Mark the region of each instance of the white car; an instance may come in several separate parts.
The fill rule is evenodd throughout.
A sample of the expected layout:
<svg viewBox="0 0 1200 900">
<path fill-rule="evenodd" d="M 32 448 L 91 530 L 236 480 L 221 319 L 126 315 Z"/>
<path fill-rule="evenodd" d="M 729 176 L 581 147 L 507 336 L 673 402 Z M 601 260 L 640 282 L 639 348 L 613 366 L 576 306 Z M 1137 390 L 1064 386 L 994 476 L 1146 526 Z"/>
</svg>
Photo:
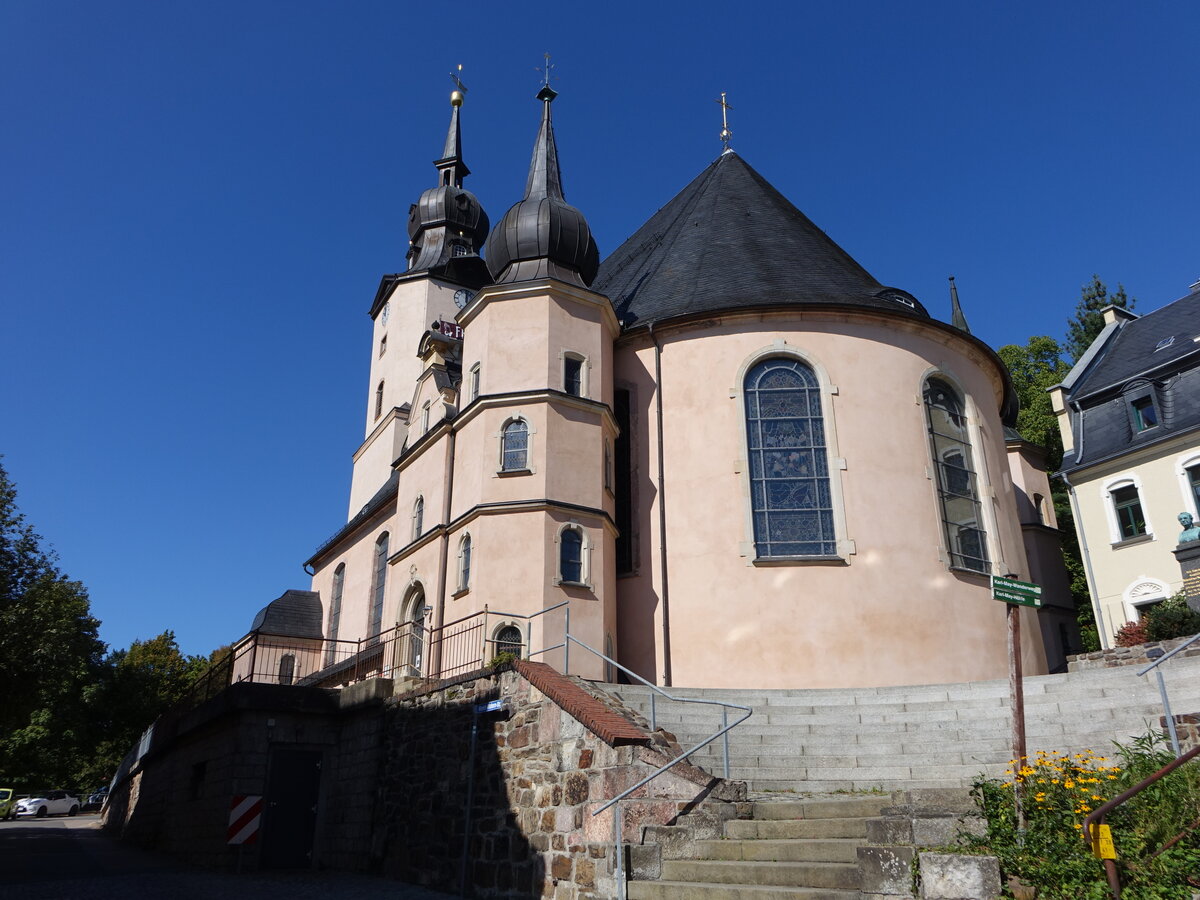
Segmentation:
<svg viewBox="0 0 1200 900">
<path fill-rule="evenodd" d="M 18 801 L 15 810 L 17 816 L 34 816 L 41 818 L 50 815 L 63 815 L 74 816 L 79 812 L 80 802 L 77 798 L 62 790 L 53 790 L 40 795 L 35 795 Z"/>
</svg>

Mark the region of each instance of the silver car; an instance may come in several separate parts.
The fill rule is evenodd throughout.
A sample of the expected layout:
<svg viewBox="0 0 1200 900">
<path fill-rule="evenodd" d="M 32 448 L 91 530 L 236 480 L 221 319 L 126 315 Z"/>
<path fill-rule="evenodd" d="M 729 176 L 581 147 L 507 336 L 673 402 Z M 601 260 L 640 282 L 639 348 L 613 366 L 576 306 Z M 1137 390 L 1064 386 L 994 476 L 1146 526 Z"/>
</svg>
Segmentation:
<svg viewBox="0 0 1200 900">
<path fill-rule="evenodd" d="M 80 810 L 80 800 L 63 790 L 54 790 L 18 800 L 15 811 L 17 816 L 33 816 L 41 818 L 51 815 L 62 815 L 75 816 Z"/>
</svg>

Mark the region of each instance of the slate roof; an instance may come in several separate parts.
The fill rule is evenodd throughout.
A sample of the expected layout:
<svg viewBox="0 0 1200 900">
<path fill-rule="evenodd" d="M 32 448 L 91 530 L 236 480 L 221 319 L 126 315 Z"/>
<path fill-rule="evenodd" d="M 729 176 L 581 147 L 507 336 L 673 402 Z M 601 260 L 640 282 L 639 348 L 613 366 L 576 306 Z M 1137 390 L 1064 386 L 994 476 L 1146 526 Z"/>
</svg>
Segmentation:
<svg viewBox="0 0 1200 900">
<path fill-rule="evenodd" d="M 289 590 L 261 610 L 254 619 L 251 630 L 266 634 L 300 638 L 322 638 L 322 610 L 319 593 L 311 591 Z"/>
<path fill-rule="evenodd" d="M 651 321 L 751 307 L 798 306 L 830 304 L 863 306 L 928 319 L 925 307 L 905 292 L 885 287 L 735 153 L 727 150 L 640 228 L 603 262 L 591 288 L 609 297 L 625 329 Z"/>
<path fill-rule="evenodd" d="M 1158 443 L 1192 430 L 1200 430 L 1200 344 L 1195 339 L 1200 336 L 1200 288 L 1158 310 L 1121 323 L 1110 335 L 1085 371 L 1079 374 L 1069 388 L 1068 399 L 1079 404 L 1081 412 L 1071 414 L 1076 447 L 1064 457 L 1063 468 L 1067 472 Z M 1160 421 L 1156 427 L 1135 433 L 1128 405 L 1129 393 L 1149 384 L 1155 385 L 1155 401 Z M 1156 351 L 1160 342 L 1173 337 L 1173 342 Z"/>
</svg>

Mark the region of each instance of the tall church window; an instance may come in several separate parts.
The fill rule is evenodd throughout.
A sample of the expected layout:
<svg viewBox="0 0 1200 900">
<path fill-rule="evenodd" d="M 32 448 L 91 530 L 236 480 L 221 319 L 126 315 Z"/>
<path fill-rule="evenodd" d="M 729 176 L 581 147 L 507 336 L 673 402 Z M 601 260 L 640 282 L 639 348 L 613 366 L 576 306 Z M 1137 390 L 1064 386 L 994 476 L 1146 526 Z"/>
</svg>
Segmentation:
<svg viewBox="0 0 1200 900">
<path fill-rule="evenodd" d="M 477 362 L 469 369 L 469 400 L 473 401 L 478 398 L 480 391 L 481 364 Z"/>
<path fill-rule="evenodd" d="M 418 496 L 414 504 L 412 515 L 412 540 L 418 539 L 423 533 L 423 522 L 424 502 L 422 496 Z"/>
<path fill-rule="evenodd" d="M 341 563 L 335 570 L 332 581 L 328 633 L 328 642 L 325 657 L 325 666 L 331 665 L 335 661 L 336 655 L 345 576 L 345 564 Z"/>
<path fill-rule="evenodd" d="M 505 424 L 502 432 L 501 449 L 501 467 L 503 471 L 522 471 L 528 469 L 528 425 L 523 419 L 514 419 Z"/>
<path fill-rule="evenodd" d="M 575 527 L 567 527 L 560 532 L 559 553 L 559 577 L 561 582 L 565 583 L 580 584 L 584 583 L 584 544 L 582 531 Z"/>
<path fill-rule="evenodd" d="M 795 358 L 769 358 L 753 366 L 745 377 L 744 392 L 754 537 L 757 558 L 835 557 L 837 550 L 825 435 L 818 380 L 810 366 Z"/>
<path fill-rule="evenodd" d="M 431 401 L 426 400 L 422 407 L 421 418 L 421 430 L 423 434 L 428 431 L 430 422 L 430 417 Z"/>
<path fill-rule="evenodd" d="M 375 406 L 374 417 L 378 418 L 381 416 L 383 408 L 384 386 L 384 382 L 382 379 L 377 386 L 375 396 Z"/>
<path fill-rule="evenodd" d="M 387 558 L 388 554 L 389 534 L 385 531 L 377 540 L 375 546 L 374 568 L 368 622 L 368 638 L 377 638 L 380 633 L 381 627 L 386 581 Z"/>
<path fill-rule="evenodd" d="M 458 592 L 469 590 L 470 584 L 472 557 L 472 539 L 470 534 L 465 534 L 460 542 L 458 561 Z"/>
<path fill-rule="evenodd" d="M 572 353 L 564 356 L 563 370 L 564 374 L 564 391 L 568 394 L 579 397 L 584 396 L 584 370 L 585 362 L 582 357 Z"/>
<path fill-rule="evenodd" d="M 422 671 L 427 609 L 423 587 L 417 585 L 412 591 L 406 603 L 405 628 L 407 634 L 399 641 L 397 649 L 403 656 L 401 661 L 410 675 L 420 675 Z"/>
<path fill-rule="evenodd" d="M 952 566 L 986 574 L 990 567 L 976 474 L 974 469 L 964 402 L 956 389 L 943 379 L 932 377 L 925 383 L 924 398 L 927 424 L 937 482 L 939 503 L 944 535 Z"/>
</svg>

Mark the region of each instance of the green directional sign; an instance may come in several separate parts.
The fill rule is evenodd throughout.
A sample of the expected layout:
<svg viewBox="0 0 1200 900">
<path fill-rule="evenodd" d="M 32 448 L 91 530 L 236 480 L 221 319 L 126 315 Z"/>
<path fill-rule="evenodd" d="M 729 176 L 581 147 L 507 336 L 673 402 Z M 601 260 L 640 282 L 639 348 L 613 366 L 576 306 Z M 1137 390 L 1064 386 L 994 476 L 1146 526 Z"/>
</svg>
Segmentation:
<svg viewBox="0 0 1200 900">
<path fill-rule="evenodd" d="M 1036 584 L 1018 581 L 1002 577 L 992 576 L 992 586 L 993 598 L 1011 604 L 1020 605 L 1038 608 L 1042 607 L 1042 587 Z"/>
</svg>

